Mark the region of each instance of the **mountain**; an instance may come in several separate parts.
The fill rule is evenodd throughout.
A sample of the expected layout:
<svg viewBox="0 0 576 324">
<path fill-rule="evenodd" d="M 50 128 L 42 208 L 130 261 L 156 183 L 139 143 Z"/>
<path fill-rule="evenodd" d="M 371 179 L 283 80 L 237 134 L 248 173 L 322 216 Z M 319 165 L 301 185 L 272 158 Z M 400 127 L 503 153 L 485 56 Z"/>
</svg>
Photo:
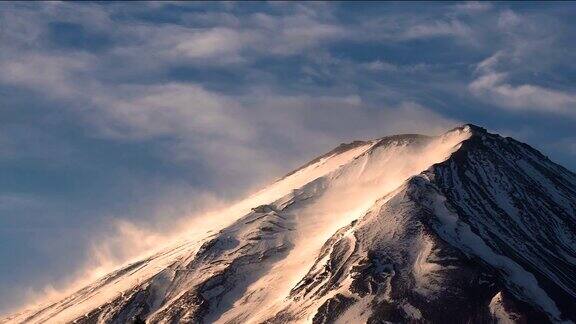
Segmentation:
<svg viewBox="0 0 576 324">
<path fill-rule="evenodd" d="M 341 145 L 251 196 L 213 215 L 189 234 L 107 275 L 64 298 L 11 315 L 0 322 L 5 323 L 127 323 L 283 323 L 302 322 L 325 323 L 555 323 L 576 321 L 576 174 L 556 164 L 528 145 L 493 134 L 475 125 L 464 125 L 437 136 L 399 135 Z"/>
</svg>

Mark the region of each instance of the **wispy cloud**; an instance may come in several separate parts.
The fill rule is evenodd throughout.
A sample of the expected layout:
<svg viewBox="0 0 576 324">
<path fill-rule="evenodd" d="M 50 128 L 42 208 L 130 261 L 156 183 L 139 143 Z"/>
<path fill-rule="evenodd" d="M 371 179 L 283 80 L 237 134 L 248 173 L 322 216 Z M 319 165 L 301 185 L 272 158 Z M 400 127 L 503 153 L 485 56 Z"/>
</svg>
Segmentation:
<svg viewBox="0 0 576 324">
<path fill-rule="evenodd" d="M 510 60 L 509 53 L 500 51 L 477 64 L 476 70 L 477 76 L 470 84 L 469 88 L 472 93 L 483 100 L 496 104 L 496 106 L 517 111 L 536 111 L 566 115 L 576 116 L 576 93 L 572 93 L 555 90 L 536 85 L 528 84 L 513 84 L 509 81 L 510 77 L 510 72 L 500 72 L 499 68 L 503 68 L 502 60 Z"/>
<path fill-rule="evenodd" d="M 458 20 L 448 20 L 446 21 L 441 20 L 432 22 L 420 24 L 410 27 L 404 32 L 400 34 L 400 38 L 409 39 L 415 39 L 435 37 L 448 36 L 467 37 L 471 32 L 470 27 Z"/>
<path fill-rule="evenodd" d="M 493 6 L 491 3 L 482 1 L 466 1 L 468 2 L 460 3 L 454 5 L 454 9 L 457 13 L 476 14 L 487 11 L 493 8 Z"/>
<path fill-rule="evenodd" d="M 473 81 L 470 85 L 470 89 L 474 95 L 478 96 L 501 107 L 521 111 L 527 110 L 556 113 L 572 115 L 576 114 L 574 107 L 576 104 L 576 94 L 566 93 L 528 84 L 514 85 L 506 82 L 507 73 L 489 73 L 481 76 Z"/>
</svg>

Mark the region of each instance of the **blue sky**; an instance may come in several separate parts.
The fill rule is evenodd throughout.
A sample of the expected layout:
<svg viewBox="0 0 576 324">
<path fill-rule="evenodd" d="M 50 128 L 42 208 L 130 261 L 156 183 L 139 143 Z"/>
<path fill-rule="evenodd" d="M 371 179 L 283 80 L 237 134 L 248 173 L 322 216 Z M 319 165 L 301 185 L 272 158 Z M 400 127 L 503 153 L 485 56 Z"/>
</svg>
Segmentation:
<svg viewBox="0 0 576 324">
<path fill-rule="evenodd" d="M 0 7 L 0 287 L 0 312 L 6 311 L 67 282 L 95 258 L 94 247 L 103 242 L 118 243 L 117 237 L 138 231 L 126 223 L 160 232 L 169 230 L 178 219 L 239 197 L 342 142 L 406 132 L 437 133 L 464 122 L 482 125 L 490 130 L 528 142 L 556 161 L 576 171 L 576 42 L 576 4 L 568 2 L 544 3 L 300 3 L 290 2 L 212 3 L 121 3 L 1 2 Z M 120 261 L 127 255 L 112 245 L 107 251 Z"/>
</svg>

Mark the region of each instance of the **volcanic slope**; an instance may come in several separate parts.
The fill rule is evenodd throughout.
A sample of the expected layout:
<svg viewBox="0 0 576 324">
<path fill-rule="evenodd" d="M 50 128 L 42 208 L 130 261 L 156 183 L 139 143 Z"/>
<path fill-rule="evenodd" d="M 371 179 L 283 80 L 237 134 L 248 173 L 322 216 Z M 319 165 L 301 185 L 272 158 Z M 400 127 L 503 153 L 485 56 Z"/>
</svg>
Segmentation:
<svg viewBox="0 0 576 324">
<path fill-rule="evenodd" d="M 576 320 L 576 175 L 556 164 L 526 144 L 494 134 L 474 125 L 464 125 L 437 136 L 399 135 L 345 144 L 316 159 L 257 193 L 215 215 L 194 233 L 107 275 L 64 298 L 11 315 L 0 322 L 15 323 L 119 323 L 145 321 L 149 323 L 287 323 L 291 322 L 342 323 L 420 322 L 425 323 L 519 323 L 572 322 Z"/>
</svg>

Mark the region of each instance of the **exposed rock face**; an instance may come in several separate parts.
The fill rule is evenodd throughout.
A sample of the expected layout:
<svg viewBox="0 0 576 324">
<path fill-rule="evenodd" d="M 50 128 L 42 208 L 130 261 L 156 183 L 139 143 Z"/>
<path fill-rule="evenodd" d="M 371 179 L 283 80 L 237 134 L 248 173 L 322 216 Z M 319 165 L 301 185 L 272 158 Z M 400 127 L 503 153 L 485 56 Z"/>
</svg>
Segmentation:
<svg viewBox="0 0 576 324">
<path fill-rule="evenodd" d="M 110 274 L 64 299 L 11 316 L 0 322 L 153 323 L 283 323 L 302 322 L 325 323 L 536 323 L 576 321 L 576 175 L 551 161 L 528 145 L 490 133 L 475 125 L 465 125 L 437 137 L 401 135 L 343 145 L 302 167 L 239 205 L 249 206 L 251 201 L 266 202 L 250 206 L 248 213 L 234 218 L 214 234 L 181 242 Z"/>
</svg>

